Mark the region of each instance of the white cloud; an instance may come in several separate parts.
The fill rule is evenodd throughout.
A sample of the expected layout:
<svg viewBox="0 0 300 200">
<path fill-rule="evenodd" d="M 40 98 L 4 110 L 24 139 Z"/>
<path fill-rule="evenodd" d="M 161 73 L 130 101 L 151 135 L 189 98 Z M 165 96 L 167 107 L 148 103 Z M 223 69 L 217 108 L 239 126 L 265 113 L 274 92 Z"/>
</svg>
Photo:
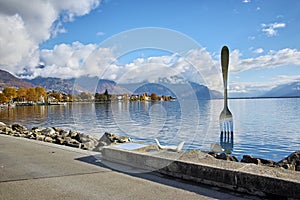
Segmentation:
<svg viewBox="0 0 300 200">
<path fill-rule="evenodd" d="M 253 50 L 253 53 L 260 54 L 264 52 L 263 48 L 260 48 Z"/>
<path fill-rule="evenodd" d="M 255 38 L 255 36 L 249 36 L 248 39 L 250 40 L 254 40 Z"/>
<path fill-rule="evenodd" d="M 243 0 L 243 3 L 250 3 L 252 1 L 250 0 Z"/>
<path fill-rule="evenodd" d="M 21 17 L 17 14 L 11 16 L 6 16 L 0 15 L 0 64 L 13 71 L 18 70 L 14 66 L 21 62 L 24 56 L 28 56 L 33 54 L 34 50 L 37 48 L 37 44 L 31 40 L 30 35 L 26 29 L 24 22 Z"/>
<path fill-rule="evenodd" d="M 274 22 L 276 23 L 266 24 L 261 24 L 262 29 L 262 33 L 263 31 L 267 36 L 272 37 L 272 36 L 276 36 L 278 31 L 278 30 L 276 29 L 283 28 L 287 25 L 284 23 L 280 23 Z"/>
<path fill-rule="evenodd" d="M 47 50 L 45 49 L 40 51 L 40 62 L 46 67 L 42 69 L 37 69 L 33 68 L 34 76 L 55 77 L 69 78 L 74 77 L 78 77 L 81 75 L 86 75 L 90 73 L 90 70 L 84 67 L 83 63 L 88 57 L 97 47 L 96 45 L 92 44 L 84 45 L 79 42 L 73 42 L 71 45 L 65 44 L 56 45 L 53 50 Z"/>
<path fill-rule="evenodd" d="M 221 85 L 219 61 L 215 61 L 212 57 L 204 48 L 191 50 L 184 55 L 179 55 L 175 53 L 171 55 L 143 58 L 138 58 L 127 64 L 119 64 L 116 59 L 113 48 L 99 48 L 89 55 L 81 67 L 78 64 L 78 58 L 74 59 L 74 63 L 66 62 L 66 60 L 71 60 L 74 54 L 72 49 L 74 45 L 70 46 L 62 45 L 57 47 L 52 51 L 45 51 L 42 57 L 46 65 L 50 65 L 54 72 L 54 65 L 58 70 L 62 65 L 67 69 L 73 69 L 72 74 L 69 70 L 61 71 L 66 73 L 60 75 L 64 77 L 75 75 L 87 75 L 87 74 L 101 78 L 113 80 L 120 84 L 123 83 L 154 82 L 158 82 L 162 80 L 168 81 L 170 83 L 176 83 L 184 81 L 192 81 L 205 84 L 211 88 L 215 89 L 219 89 Z M 56 60 L 55 57 L 59 57 Z"/>
<path fill-rule="evenodd" d="M 100 31 L 101 32 L 97 32 L 96 34 L 97 36 L 101 36 L 105 35 L 105 33 Z"/>
<path fill-rule="evenodd" d="M 239 72 L 248 70 L 252 69 L 256 69 L 271 68 L 283 66 L 290 65 L 300 66 L 300 51 L 293 49 L 286 48 L 278 51 L 270 51 L 268 54 L 264 55 L 254 58 L 240 59 L 241 55 L 241 53 L 237 50 L 233 50 L 230 56 L 231 70 L 233 72 Z"/>
<path fill-rule="evenodd" d="M 27 1 L 11 0 L 2 0 L 0 3 L 0 39 L 1 37 L 0 46 L 0 66 L 3 68 L 15 73 L 21 72 L 19 66 L 36 65 L 38 61 L 37 55 L 38 45 L 42 42 L 57 34 L 66 32 L 67 30 L 63 28 L 63 22 L 72 21 L 75 16 L 81 16 L 89 13 L 93 9 L 99 5 L 100 0 L 95 0 L 67 1 L 53 0 L 49 1 L 39 0 L 32 0 L 29 4 Z M 33 58 L 30 60 L 27 58 Z"/>
</svg>

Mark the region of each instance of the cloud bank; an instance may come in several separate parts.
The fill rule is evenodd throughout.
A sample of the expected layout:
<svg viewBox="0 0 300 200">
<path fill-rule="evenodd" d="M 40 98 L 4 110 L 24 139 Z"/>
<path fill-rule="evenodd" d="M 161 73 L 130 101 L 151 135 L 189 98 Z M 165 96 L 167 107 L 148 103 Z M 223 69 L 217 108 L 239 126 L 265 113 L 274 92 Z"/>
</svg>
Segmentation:
<svg viewBox="0 0 300 200">
<path fill-rule="evenodd" d="M 39 59 L 39 51 L 38 47 L 40 43 L 58 34 L 66 31 L 62 26 L 64 22 L 72 21 L 77 16 L 81 16 L 89 13 L 89 12 L 100 4 L 100 0 L 82 0 L 75 3 L 72 1 L 67 1 L 53 0 L 49 1 L 41 0 L 24 1 L 14 0 L 0 0 L 0 65 L 12 72 L 21 73 L 24 66 L 31 67 L 36 66 Z"/>
</svg>

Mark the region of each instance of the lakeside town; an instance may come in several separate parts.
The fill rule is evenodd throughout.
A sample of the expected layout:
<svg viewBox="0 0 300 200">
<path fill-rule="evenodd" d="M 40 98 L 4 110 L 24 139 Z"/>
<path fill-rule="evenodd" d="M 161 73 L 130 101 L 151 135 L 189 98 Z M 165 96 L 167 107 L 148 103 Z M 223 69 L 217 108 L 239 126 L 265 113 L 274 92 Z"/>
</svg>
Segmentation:
<svg viewBox="0 0 300 200">
<path fill-rule="evenodd" d="M 96 102 L 119 101 L 173 101 L 177 99 L 171 96 L 160 96 L 153 92 L 150 96 L 147 92 L 140 94 L 109 94 L 107 89 L 104 93 L 97 93 L 93 94 L 88 92 L 82 92 L 78 94 L 67 94 L 62 92 L 52 91 L 46 91 L 45 88 L 41 87 L 24 88 L 6 87 L 0 93 L 0 106 L 3 107 L 24 106 L 37 105 L 61 105 L 65 104 L 69 102 Z"/>
</svg>

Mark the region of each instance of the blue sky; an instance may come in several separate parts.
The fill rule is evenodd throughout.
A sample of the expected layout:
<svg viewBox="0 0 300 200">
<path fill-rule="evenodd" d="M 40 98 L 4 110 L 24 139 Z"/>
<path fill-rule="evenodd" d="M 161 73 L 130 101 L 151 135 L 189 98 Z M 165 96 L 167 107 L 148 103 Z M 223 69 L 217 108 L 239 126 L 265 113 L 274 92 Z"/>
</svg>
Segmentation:
<svg viewBox="0 0 300 200">
<path fill-rule="evenodd" d="M 95 0 L 69 1 L 45 1 L 37 0 L 31 5 L 15 0 L 10 1 L 0 0 L 0 7 L 0 68 L 7 70 L 15 74 L 34 77 L 39 76 L 53 76 L 65 78 L 76 77 L 83 75 L 96 75 L 101 74 L 102 78 L 108 78 L 118 82 L 147 81 L 156 81 L 164 76 L 170 80 L 175 76 L 194 81 L 205 79 L 204 81 L 211 89 L 221 89 L 220 52 L 223 45 L 227 45 L 230 50 L 230 93 L 245 94 L 256 92 L 263 92 L 278 85 L 296 81 L 300 81 L 300 30 L 300 0 L 226 0 L 222 1 L 212 0 L 181 0 L 165 1 L 111 0 L 103 1 Z M 185 39 L 195 42 L 199 46 L 183 52 L 167 51 L 159 49 L 159 44 L 149 49 L 141 48 L 116 57 L 116 47 L 110 38 L 117 37 L 116 43 L 124 44 L 120 41 L 125 34 L 134 34 L 136 29 L 141 29 L 148 27 L 140 37 L 153 39 L 151 35 L 147 35 L 150 27 L 169 31 L 174 37 L 180 35 Z M 96 52 L 99 62 L 86 62 L 87 57 Z M 178 41 L 174 38 L 173 43 L 178 46 L 183 45 L 184 41 Z M 158 41 L 163 42 L 173 37 L 163 36 Z M 112 46 L 101 46 L 109 40 Z M 105 72 L 98 73 L 105 67 Z M 41 64 L 44 68 L 36 68 Z M 201 74 L 202 78 L 197 76 L 194 74 Z"/>
</svg>

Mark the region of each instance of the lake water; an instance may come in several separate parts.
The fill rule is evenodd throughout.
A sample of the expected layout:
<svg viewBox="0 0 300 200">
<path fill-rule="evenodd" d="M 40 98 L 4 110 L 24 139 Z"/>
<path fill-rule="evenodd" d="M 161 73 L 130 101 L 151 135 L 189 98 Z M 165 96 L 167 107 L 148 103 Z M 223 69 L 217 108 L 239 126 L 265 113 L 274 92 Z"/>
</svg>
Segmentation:
<svg viewBox="0 0 300 200">
<path fill-rule="evenodd" d="M 136 141 L 145 141 L 155 144 L 154 139 L 158 138 L 162 144 L 177 145 L 181 141 L 185 141 L 184 149 L 210 150 L 210 143 L 220 143 L 219 115 L 223 107 L 223 100 L 197 101 L 190 101 L 158 102 L 122 102 L 100 103 L 75 103 L 66 105 L 52 106 L 18 106 L 12 109 L 4 109 L 0 111 L 0 120 L 7 124 L 18 123 L 24 124 L 29 128 L 36 126 L 52 126 L 75 130 L 83 133 L 101 135 L 106 131 L 122 135 L 127 135 Z M 233 150 L 232 154 L 241 159 L 242 155 L 246 154 L 267 159 L 278 161 L 293 152 L 300 149 L 300 98 L 285 99 L 229 99 L 229 106 L 234 118 L 234 133 Z"/>
</svg>

